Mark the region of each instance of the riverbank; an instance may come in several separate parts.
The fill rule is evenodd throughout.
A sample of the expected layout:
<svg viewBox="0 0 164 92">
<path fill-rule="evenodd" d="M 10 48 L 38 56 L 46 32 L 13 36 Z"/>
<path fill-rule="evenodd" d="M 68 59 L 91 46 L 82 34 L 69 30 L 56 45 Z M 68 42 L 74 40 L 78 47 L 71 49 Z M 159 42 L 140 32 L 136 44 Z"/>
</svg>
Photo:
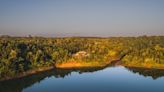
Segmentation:
<svg viewBox="0 0 164 92">
<path fill-rule="evenodd" d="M 146 64 L 148 65 L 134 65 L 122 64 L 122 63 L 118 61 L 116 62 L 117 61 L 111 62 L 113 61 L 103 62 L 98 62 L 94 61 L 96 62 L 68 62 L 54 65 L 54 66 L 43 67 L 36 69 L 29 70 L 25 72 L 21 73 L 18 74 L 14 76 L 10 76 L 2 78 L 0 78 L 0 81 L 2 81 L 16 79 L 21 78 L 23 77 L 32 75 L 38 73 L 45 71 L 51 70 L 54 69 L 75 69 L 90 68 L 105 67 L 111 65 L 120 65 L 126 67 L 136 68 L 149 69 L 157 69 L 164 70 L 164 64 L 163 66 L 161 65 L 153 65 L 155 66 L 150 65 Z"/>
<path fill-rule="evenodd" d="M 56 68 L 70 69 L 73 68 L 84 68 L 88 67 L 92 68 L 93 67 L 102 67 L 106 66 L 110 64 L 110 62 L 68 62 L 66 63 L 56 64 Z"/>
<path fill-rule="evenodd" d="M 22 78 L 23 77 L 32 75 L 38 73 L 45 71 L 47 71 L 53 69 L 74 69 L 87 68 L 104 67 L 109 65 L 110 64 L 110 60 L 109 62 L 100 62 L 102 63 L 98 62 L 69 62 L 65 63 L 57 64 L 53 66 L 43 67 L 35 69 L 29 70 L 25 72 L 21 73 L 19 73 L 13 76 L 9 76 L 1 78 L 0 77 L 0 81 L 10 80 L 15 79 Z"/>
<path fill-rule="evenodd" d="M 47 71 L 55 68 L 53 67 L 55 66 L 47 66 L 49 67 L 44 67 L 35 69 L 29 70 L 25 72 L 19 73 L 13 76 L 8 76 L 1 78 L 0 77 L 0 81 L 10 80 L 15 79 L 22 78 L 23 77 L 32 75 L 40 72 Z"/>
<path fill-rule="evenodd" d="M 151 65 L 147 64 L 146 66 L 146 64 L 140 65 L 133 65 L 123 64 L 119 64 L 119 65 L 127 67 L 135 68 L 139 68 L 150 69 L 157 69 L 164 70 L 164 65 L 159 64 L 155 65 Z"/>
</svg>

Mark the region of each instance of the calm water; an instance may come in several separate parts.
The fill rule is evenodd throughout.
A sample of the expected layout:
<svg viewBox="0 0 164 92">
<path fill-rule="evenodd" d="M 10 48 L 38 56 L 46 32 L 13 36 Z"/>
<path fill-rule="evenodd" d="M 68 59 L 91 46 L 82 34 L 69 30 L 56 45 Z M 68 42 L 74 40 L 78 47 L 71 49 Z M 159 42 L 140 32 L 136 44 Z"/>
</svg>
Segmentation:
<svg viewBox="0 0 164 92">
<path fill-rule="evenodd" d="M 0 92 L 164 92 L 164 76 L 164 71 L 160 70 L 138 69 L 140 68 L 127 68 L 120 66 L 116 66 L 118 67 L 110 67 L 94 69 L 90 69 L 70 70 L 53 70 L 44 72 L 30 76 L 24 78 L 13 80 L 8 81 L 0 82 Z"/>
</svg>

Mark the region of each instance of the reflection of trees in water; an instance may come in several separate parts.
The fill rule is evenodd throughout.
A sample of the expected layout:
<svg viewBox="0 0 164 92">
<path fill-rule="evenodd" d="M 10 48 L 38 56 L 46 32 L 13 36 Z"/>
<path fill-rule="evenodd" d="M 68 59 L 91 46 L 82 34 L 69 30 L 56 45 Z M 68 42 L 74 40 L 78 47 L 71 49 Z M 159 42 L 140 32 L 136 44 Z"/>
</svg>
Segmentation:
<svg viewBox="0 0 164 92">
<path fill-rule="evenodd" d="M 34 84 L 43 80 L 47 77 L 51 77 L 54 76 L 56 78 L 63 78 L 70 75 L 72 71 L 73 72 L 78 72 L 80 74 L 88 72 L 92 73 L 93 72 L 104 69 L 105 68 L 110 66 L 105 66 L 107 67 L 92 68 L 72 69 L 55 69 L 47 71 L 42 72 L 32 75 L 17 79 L 5 81 L 0 82 L 0 92 L 20 92 L 24 89 L 33 85 Z M 162 70 L 152 69 L 136 68 L 125 67 L 129 70 L 134 73 L 139 73 L 139 74 L 144 76 L 147 77 L 145 76 L 150 76 L 154 79 L 156 79 L 160 77 L 164 76 L 164 71 Z"/>
<path fill-rule="evenodd" d="M 0 92 L 20 92 L 25 88 L 32 86 L 34 84 L 43 80 L 47 77 L 51 77 L 54 76 L 56 78 L 63 78 L 71 74 L 71 72 L 75 72 L 75 71 L 79 73 L 80 74 L 86 72 L 92 72 L 104 69 L 106 67 L 100 68 L 100 67 L 98 68 L 91 68 L 75 69 L 56 69 L 42 72 L 32 75 L 17 79 L 5 81 L 0 82 Z"/>
<path fill-rule="evenodd" d="M 150 76 L 151 77 L 155 80 L 156 79 L 164 76 L 164 70 L 160 69 L 154 69 L 140 68 L 128 67 L 124 67 L 126 68 L 130 71 L 134 73 L 138 73 L 138 74 L 143 76 L 146 77 Z"/>
<path fill-rule="evenodd" d="M 32 85 L 37 82 L 40 82 L 42 80 L 46 77 L 48 77 L 52 75 L 52 72 L 51 71 L 47 71 L 47 74 L 46 72 L 42 72 L 37 74 L 31 75 L 23 78 L 11 80 L 0 82 L 0 92 L 21 92 L 23 89 L 24 88 L 28 87 Z"/>
</svg>

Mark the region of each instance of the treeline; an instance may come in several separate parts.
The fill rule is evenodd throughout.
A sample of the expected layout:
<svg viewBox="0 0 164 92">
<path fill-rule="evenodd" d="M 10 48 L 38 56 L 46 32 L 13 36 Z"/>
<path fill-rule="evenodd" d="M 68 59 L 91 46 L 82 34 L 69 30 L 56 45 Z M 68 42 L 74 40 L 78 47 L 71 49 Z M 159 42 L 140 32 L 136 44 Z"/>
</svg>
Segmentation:
<svg viewBox="0 0 164 92">
<path fill-rule="evenodd" d="M 56 64 L 70 62 L 99 62 L 100 64 L 104 62 L 109 62 L 110 60 L 117 59 L 122 59 L 122 63 L 127 65 L 128 64 L 139 64 L 137 65 L 146 64 L 164 64 L 164 37 L 162 36 L 156 36 L 148 37 L 144 36 L 140 37 L 122 37 L 100 38 L 90 38 L 76 37 L 58 38 L 54 38 L 32 37 L 8 37 L 4 36 L 6 37 L 0 37 L 0 78 L 2 77 L 9 76 L 13 76 L 18 73 L 27 71 L 31 69 L 36 69 L 42 67 L 51 66 L 55 66 Z"/>
</svg>

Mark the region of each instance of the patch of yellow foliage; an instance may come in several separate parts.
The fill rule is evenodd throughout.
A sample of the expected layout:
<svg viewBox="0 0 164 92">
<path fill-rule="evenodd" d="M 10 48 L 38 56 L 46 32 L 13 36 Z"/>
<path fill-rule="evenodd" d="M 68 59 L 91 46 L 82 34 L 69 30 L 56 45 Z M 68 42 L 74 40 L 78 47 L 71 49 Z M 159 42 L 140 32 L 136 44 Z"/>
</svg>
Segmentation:
<svg viewBox="0 0 164 92">
<path fill-rule="evenodd" d="M 102 67 L 108 64 L 109 63 L 111 62 L 99 63 L 101 62 L 95 62 L 97 61 L 93 62 L 80 62 L 70 61 L 68 62 L 63 63 L 59 64 L 56 64 L 56 67 L 59 68 L 76 68 L 89 67 Z"/>
<path fill-rule="evenodd" d="M 113 50 L 111 50 L 110 52 L 109 50 L 109 55 L 112 56 L 112 57 L 117 55 L 117 52 Z"/>
</svg>

